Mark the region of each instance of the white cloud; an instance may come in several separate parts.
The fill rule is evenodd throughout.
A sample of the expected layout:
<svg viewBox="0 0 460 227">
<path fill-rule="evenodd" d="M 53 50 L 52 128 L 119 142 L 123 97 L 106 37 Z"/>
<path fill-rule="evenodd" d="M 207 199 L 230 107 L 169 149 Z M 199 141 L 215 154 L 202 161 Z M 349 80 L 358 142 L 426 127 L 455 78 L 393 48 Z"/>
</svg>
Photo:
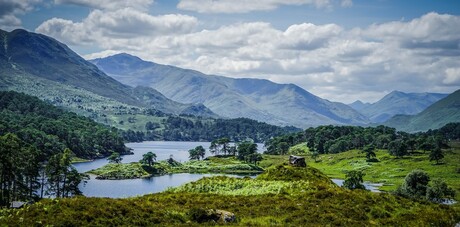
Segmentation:
<svg viewBox="0 0 460 227">
<path fill-rule="evenodd" d="M 443 81 L 446 85 L 449 85 L 460 86 L 460 68 L 449 68 L 445 70 L 445 77 Z"/>
<path fill-rule="evenodd" d="M 33 9 L 34 5 L 42 1 L 40 0 L 0 0 L 0 26 L 4 29 L 10 30 L 21 27 L 22 22 L 17 16 Z"/>
<path fill-rule="evenodd" d="M 55 4 L 70 4 L 82 6 L 91 8 L 109 10 L 117 10 L 127 8 L 134 8 L 138 10 L 142 10 L 143 11 L 148 9 L 148 7 L 154 3 L 154 0 L 54 0 Z"/>
<path fill-rule="evenodd" d="M 254 11 L 268 11 L 273 10 L 283 5 L 311 5 L 315 6 L 319 8 L 323 8 L 330 7 L 332 4 L 331 0 L 259 0 L 255 1 L 251 0 L 181 0 L 177 6 L 179 9 L 186 10 L 195 11 L 201 13 L 246 13 Z M 352 0 L 342 0 L 342 6 L 351 6 Z"/>
<path fill-rule="evenodd" d="M 431 13 L 407 22 L 391 22 L 373 25 L 366 28 L 345 29 L 335 24 L 316 25 L 308 23 L 294 24 L 285 29 L 278 29 L 266 22 L 237 23 L 213 29 L 196 30 L 197 18 L 182 15 L 154 16 L 143 13 L 136 15 L 130 11 L 105 12 L 96 10 L 80 22 L 52 19 L 42 24 L 37 31 L 56 37 L 64 42 L 76 45 L 86 44 L 100 47 L 106 51 L 85 56 L 86 58 L 101 57 L 116 53 L 125 52 L 159 63 L 194 69 L 205 73 L 235 77 L 247 77 L 268 79 L 283 83 L 294 83 L 317 95 L 336 101 L 350 103 L 357 99 L 364 101 L 374 101 L 392 90 L 400 90 L 408 92 L 441 92 L 448 93 L 460 88 L 460 51 L 458 45 L 460 38 L 460 17 L 456 16 Z M 418 46 L 408 46 L 408 42 L 418 44 Z"/>
<path fill-rule="evenodd" d="M 81 22 L 75 22 L 58 18 L 54 18 L 46 21 L 36 28 L 36 32 L 46 34 L 54 37 L 64 42 L 75 45 L 84 44 L 90 44 L 95 43 L 110 46 L 109 42 L 115 44 L 122 42 L 125 39 L 130 39 L 133 37 L 147 37 L 151 38 L 162 35 L 166 35 L 187 33 L 193 30 L 197 23 L 197 19 L 191 16 L 176 14 L 155 16 L 129 8 L 126 8 L 114 11 L 108 11 L 94 10 Z"/>
</svg>

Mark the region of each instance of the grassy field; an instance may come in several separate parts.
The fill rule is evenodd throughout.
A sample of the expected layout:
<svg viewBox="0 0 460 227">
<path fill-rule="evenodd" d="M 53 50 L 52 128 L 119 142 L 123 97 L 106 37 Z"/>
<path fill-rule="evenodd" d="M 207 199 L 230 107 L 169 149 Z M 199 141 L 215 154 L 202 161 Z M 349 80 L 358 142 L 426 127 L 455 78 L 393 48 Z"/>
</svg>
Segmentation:
<svg viewBox="0 0 460 227">
<path fill-rule="evenodd" d="M 280 165 L 268 169 L 256 179 L 232 179 L 225 177 L 206 178 L 167 192 L 126 199 L 92 198 L 81 197 L 66 199 L 46 199 L 25 208 L 14 210 L 1 210 L 0 215 L 0 225 L 5 226 L 170 226 L 196 226 L 222 224 L 211 220 L 204 223 L 193 215 L 200 211 L 216 209 L 232 212 L 236 217 L 236 222 L 227 224 L 238 226 L 267 226 L 271 225 L 294 226 L 319 226 L 330 225 L 353 226 L 387 225 L 392 226 L 453 226 L 460 221 L 460 211 L 458 207 L 409 200 L 384 193 L 373 193 L 361 190 L 352 191 L 335 186 L 324 174 L 313 168 L 297 168 Z"/>
<path fill-rule="evenodd" d="M 358 150 L 354 150 L 336 154 L 325 154 L 318 157 L 316 163 L 309 155 L 305 155 L 307 161 L 307 165 L 317 168 L 330 177 L 335 178 L 344 179 L 347 171 L 352 170 L 361 170 L 365 173 L 364 180 L 374 183 L 381 183 L 385 184 L 379 189 L 385 191 L 391 191 L 396 189 L 399 185 L 403 183 L 405 176 L 414 169 L 421 169 L 427 172 L 432 179 L 439 178 L 443 179 L 448 185 L 457 191 L 456 199 L 460 202 L 460 147 L 455 143 L 455 147 L 444 151 L 445 157 L 441 164 L 437 165 L 433 162 L 429 162 L 429 152 L 420 152 L 401 158 L 396 158 L 388 154 L 387 150 L 378 150 L 376 153 L 379 162 L 366 162 L 365 154 Z M 264 159 L 259 165 L 264 168 L 279 163 L 286 162 L 288 155 L 282 156 L 268 155 L 264 155 Z"/>
</svg>

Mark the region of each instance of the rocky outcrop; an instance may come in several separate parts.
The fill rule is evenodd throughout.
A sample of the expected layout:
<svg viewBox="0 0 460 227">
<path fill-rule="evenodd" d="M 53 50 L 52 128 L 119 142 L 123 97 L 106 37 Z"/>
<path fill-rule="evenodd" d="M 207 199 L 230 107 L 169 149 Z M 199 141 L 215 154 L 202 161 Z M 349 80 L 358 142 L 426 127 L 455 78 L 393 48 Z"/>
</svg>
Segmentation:
<svg viewBox="0 0 460 227">
<path fill-rule="evenodd" d="M 295 156 L 291 155 L 289 158 L 289 163 L 291 166 L 298 167 L 306 167 L 306 162 L 304 157 Z"/>
</svg>

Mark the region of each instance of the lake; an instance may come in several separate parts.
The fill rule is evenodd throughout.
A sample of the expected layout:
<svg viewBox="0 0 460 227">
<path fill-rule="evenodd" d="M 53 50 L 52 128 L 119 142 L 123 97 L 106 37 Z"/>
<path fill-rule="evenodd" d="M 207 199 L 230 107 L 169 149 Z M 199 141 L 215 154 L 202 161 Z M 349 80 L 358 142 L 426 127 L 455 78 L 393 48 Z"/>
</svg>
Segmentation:
<svg viewBox="0 0 460 227">
<path fill-rule="evenodd" d="M 169 187 L 176 187 L 186 183 L 198 180 L 204 177 L 220 175 L 223 174 L 200 174 L 183 173 L 179 174 L 172 174 L 140 179 L 112 180 L 98 180 L 92 175 L 85 185 L 81 184 L 80 189 L 86 197 L 100 197 L 123 198 L 153 193 L 161 192 L 165 190 Z M 211 155 L 209 151 L 210 142 L 190 142 L 168 141 L 148 141 L 139 143 L 127 143 L 126 146 L 132 149 L 134 155 L 124 155 L 121 163 L 137 162 L 142 159 L 142 155 L 150 151 L 157 155 L 157 160 L 166 160 L 172 155 L 175 160 L 182 162 L 188 161 L 188 150 L 189 150 L 201 145 L 206 149 L 206 157 Z M 93 161 L 73 164 L 76 169 L 81 173 L 104 166 L 109 162 L 105 159 L 98 159 Z M 258 144 L 259 152 L 263 151 L 263 144 Z M 244 177 L 241 175 L 232 175 L 226 174 L 227 176 L 238 177 Z"/>
</svg>

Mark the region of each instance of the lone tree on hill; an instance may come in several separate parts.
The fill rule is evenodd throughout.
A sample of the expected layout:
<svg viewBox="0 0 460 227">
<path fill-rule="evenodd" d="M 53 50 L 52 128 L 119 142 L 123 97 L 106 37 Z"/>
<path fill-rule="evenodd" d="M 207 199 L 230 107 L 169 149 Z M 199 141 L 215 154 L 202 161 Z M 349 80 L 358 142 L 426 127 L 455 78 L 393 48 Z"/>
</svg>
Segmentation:
<svg viewBox="0 0 460 227">
<path fill-rule="evenodd" d="M 368 145 L 364 147 L 363 150 L 366 155 L 366 159 L 368 162 L 374 160 L 376 158 L 375 147 L 371 145 Z"/>
<path fill-rule="evenodd" d="M 118 164 L 121 163 L 122 159 L 122 158 L 119 153 L 115 152 L 114 152 L 106 159 L 110 162 L 108 163 L 114 163 Z"/>
<path fill-rule="evenodd" d="M 365 175 L 364 173 L 360 171 L 353 170 L 346 173 L 346 178 L 343 184 L 343 187 L 349 189 L 353 190 L 356 189 L 365 189 L 364 185 L 362 184 L 363 182 L 363 176 Z"/>
<path fill-rule="evenodd" d="M 148 164 L 150 167 L 153 164 L 157 157 L 156 154 L 152 152 L 149 152 L 143 155 L 143 157 L 142 162 Z"/>
<path fill-rule="evenodd" d="M 435 148 L 431 150 L 429 157 L 430 161 L 436 161 L 437 166 L 438 165 L 440 160 L 442 160 L 444 157 L 443 153 L 440 147 L 438 146 L 435 147 Z"/>
</svg>

